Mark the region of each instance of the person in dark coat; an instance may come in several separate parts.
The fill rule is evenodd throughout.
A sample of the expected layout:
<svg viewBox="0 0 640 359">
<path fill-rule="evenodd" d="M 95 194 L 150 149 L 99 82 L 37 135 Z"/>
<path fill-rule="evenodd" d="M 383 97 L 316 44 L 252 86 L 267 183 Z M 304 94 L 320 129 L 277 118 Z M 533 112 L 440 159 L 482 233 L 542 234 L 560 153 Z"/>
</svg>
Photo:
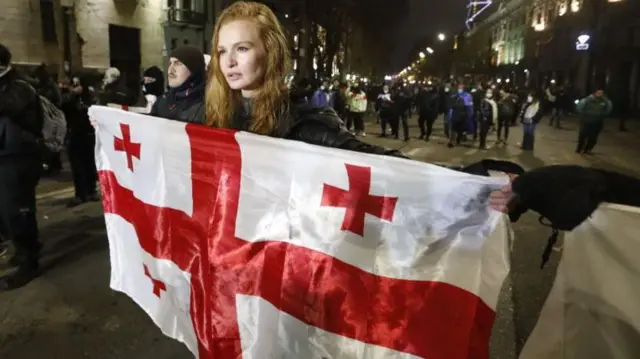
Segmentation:
<svg viewBox="0 0 640 359">
<path fill-rule="evenodd" d="M 103 89 L 99 96 L 99 103 L 102 105 L 114 104 L 118 105 L 131 106 L 135 106 L 135 96 L 127 87 L 119 69 L 113 67 L 106 70 L 103 80 Z"/>
<path fill-rule="evenodd" d="M 38 226 L 36 214 L 36 189 L 42 169 L 41 145 L 43 118 L 39 97 L 33 87 L 22 79 L 11 64 L 11 54 L 8 48 L 0 44 L 0 241 L 11 241 L 16 252 L 10 257 L 5 253 L 0 257 L 0 290 L 13 289 L 24 285 L 37 276 L 39 269 L 39 258 L 40 248 Z M 3 243 L 3 251 L 7 246 Z"/>
<path fill-rule="evenodd" d="M 67 207 L 75 207 L 86 202 L 99 200 L 96 186 L 97 174 L 94 156 L 95 138 L 95 133 L 88 116 L 88 108 L 95 103 L 86 83 L 77 76 L 73 76 L 69 91 L 64 95 L 62 108 L 67 120 L 68 136 L 67 153 L 71 166 L 75 195 L 68 203 Z"/>
<path fill-rule="evenodd" d="M 169 90 L 161 97 L 156 102 L 152 108 L 150 115 L 183 122 L 204 124 L 204 103 L 203 99 L 205 88 L 205 63 L 203 53 L 195 47 L 185 46 L 176 49 L 171 52 L 169 56 L 168 81 Z"/>
<path fill-rule="evenodd" d="M 604 93 L 604 89 L 597 89 L 594 93 L 579 101 L 576 107 L 576 110 L 580 119 L 580 128 L 578 142 L 576 152 L 590 155 L 597 142 L 598 137 L 603 128 L 606 116 L 610 115 L 613 107 L 612 103 Z"/>
<path fill-rule="evenodd" d="M 156 66 L 152 66 L 144 71 L 141 83 L 141 91 L 144 98 L 144 104 L 147 109 L 147 113 L 150 113 L 155 103 L 165 92 L 165 80 L 163 71 Z"/>
<path fill-rule="evenodd" d="M 421 88 L 416 97 L 416 105 L 418 112 L 418 123 L 420 130 L 420 134 L 419 138 L 429 141 L 431 135 L 433 130 L 433 126 L 438 114 L 440 103 L 440 99 L 437 91 L 433 87 L 432 85 L 429 85 L 425 88 Z"/>
</svg>

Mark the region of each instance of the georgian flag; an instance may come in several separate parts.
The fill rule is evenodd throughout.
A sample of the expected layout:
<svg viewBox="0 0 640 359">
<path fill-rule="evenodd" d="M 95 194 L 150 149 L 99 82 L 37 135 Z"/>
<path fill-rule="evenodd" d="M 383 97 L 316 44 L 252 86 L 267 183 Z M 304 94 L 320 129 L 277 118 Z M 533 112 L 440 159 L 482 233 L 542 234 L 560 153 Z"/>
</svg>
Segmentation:
<svg viewBox="0 0 640 359">
<path fill-rule="evenodd" d="M 130 296 L 168 336 L 184 342 L 197 358 L 291 358 L 371 358 L 488 359 L 488 346 L 498 294 L 509 268 L 508 251 L 511 234 L 506 217 L 486 206 L 490 192 L 503 186 L 505 179 L 478 177 L 410 160 L 351 152 L 245 133 L 174 122 L 103 107 L 91 107 L 90 116 L 97 124 L 96 157 L 100 175 L 112 266 L 111 287 Z"/>
</svg>

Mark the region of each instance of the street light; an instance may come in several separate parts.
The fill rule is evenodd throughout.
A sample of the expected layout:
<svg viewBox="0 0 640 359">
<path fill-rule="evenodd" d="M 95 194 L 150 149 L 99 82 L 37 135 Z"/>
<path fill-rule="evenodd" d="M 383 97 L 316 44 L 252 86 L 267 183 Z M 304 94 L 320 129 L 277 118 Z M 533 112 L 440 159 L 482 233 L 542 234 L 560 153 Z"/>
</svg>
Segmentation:
<svg viewBox="0 0 640 359">
<path fill-rule="evenodd" d="M 420 52 L 419 55 L 420 58 L 423 59 L 427 56 L 425 54 L 424 52 Z"/>
<path fill-rule="evenodd" d="M 434 52 L 434 51 L 431 47 L 427 47 L 426 49 L 429 54 L 433 54 Z"/>
<path fill-rule="evenodd" d="M 439 33 L 438 36 L 439 41 L 444 41 L 446 38 L 445 34 L 443 33 Z"/>
</svg>

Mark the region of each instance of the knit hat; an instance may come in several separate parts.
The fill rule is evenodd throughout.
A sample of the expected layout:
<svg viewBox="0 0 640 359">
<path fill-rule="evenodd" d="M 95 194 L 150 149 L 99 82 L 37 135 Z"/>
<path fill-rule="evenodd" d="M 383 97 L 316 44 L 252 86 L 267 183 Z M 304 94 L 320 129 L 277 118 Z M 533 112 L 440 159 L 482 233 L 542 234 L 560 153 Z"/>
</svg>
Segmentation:
<svg viewBox="0 0 640 359">
<path fill-rule="evenodd" d="M 204 54 L 198 49 L 194 47 L 188 46 L 184 46 L 176 49 L 171 52 L 169 56 L 170 57 L 178 59 L 181 62 L 189 69 L 192 74 L 197 74 L 204 75 L 206 64 L 205 66 Z"/>
<path fill-rule="evenodd" d="M 11 53 L 7 47 L 1 44 L 0 45 L 0 66 L 7 67 L 11 62 L 12 57 Z"/>
</svg>

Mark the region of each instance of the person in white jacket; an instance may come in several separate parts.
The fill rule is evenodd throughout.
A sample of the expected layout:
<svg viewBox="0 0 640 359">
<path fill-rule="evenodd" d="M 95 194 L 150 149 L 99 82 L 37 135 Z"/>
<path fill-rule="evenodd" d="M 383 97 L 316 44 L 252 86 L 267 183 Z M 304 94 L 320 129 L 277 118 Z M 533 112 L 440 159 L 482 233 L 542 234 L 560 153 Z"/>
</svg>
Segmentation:
<svg viewBox="0 0 640 359">
<path fill-rule="evenodd" d="M 360 136 L 366 136 L 364 125 L 364 115 L 367 109 L 367 97 L 365 92 L 361 88 L 359 82 L 353 85 L 348 93 L 348 117 L 346 123 L 347 129 Z M 355 131 L 352 131 L 352 126 L 355 127 Z"/>
</svg>

